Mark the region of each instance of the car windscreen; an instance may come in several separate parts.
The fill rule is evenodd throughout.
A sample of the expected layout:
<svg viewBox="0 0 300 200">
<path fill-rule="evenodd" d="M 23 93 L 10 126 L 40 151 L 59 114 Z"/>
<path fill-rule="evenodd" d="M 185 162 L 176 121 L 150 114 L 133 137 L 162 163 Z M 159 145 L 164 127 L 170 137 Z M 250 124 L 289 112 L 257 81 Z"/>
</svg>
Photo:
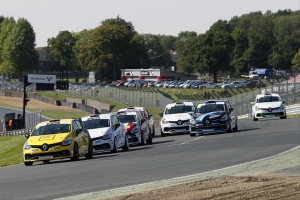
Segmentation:
<svg viewBox="0 0 300 200">
<path fill-rule="evenodd" d="M 137 120 L 136 121 L 136 116 L 134 115 L 119 115 L 118 117 L 121 123 L 123 123 L 136 122 Z"/>
<path fill-rule="evenodd" d="M 91 120 L 83 121 L 83 127 L 87 129 L 94 129 L 101 128 L 110 127 L 110 123 L 109 119 L 93 119 Z"/>
<path fill-rule="evenodd" d="M 276 102 L 280 101 L 280 98 L 277 96 L 265 96 L 263 97 L 258 97 L 257 99 L 257 103 L 272 102 Z"/>
<path fill-rule="evenodd" d="M 206 113 L 218 111 L 225 111 L 225 104 L 199 104 L 196 109 L 195 112 L 196 113 L 202 113 L 200 114 Z"/>
<path fill-rule="evenodd" d="M 70 124 L 48 124 L 40 126 L 39 126 L 34 129 L 31 135 L 33 136 L 44 135 L 50 134 L 65 133 L 70 132 Z"/>
<path fill-rule="evenodd" d="M 181 106 L 177 106 L 167 107 L 165 110 L 165 114 L 171 114 L 184 113 L 193 112 L 193 107 L 189 105 L 179 105 Z"/>
</svg>

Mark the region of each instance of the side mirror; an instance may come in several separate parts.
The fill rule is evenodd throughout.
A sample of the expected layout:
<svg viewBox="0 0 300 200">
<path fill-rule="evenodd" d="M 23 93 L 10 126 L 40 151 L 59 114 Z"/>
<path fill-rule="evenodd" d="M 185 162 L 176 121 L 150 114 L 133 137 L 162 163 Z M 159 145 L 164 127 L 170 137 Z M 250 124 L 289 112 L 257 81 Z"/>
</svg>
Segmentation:
<svg viewBox="0 0 300 200">
<path fill-rule="evenodd" d="M 141 119 L 141 123 L 144 123 L 146 120 L 145 119 Z"/>
<path fill-rule="evenodd" d="M 162 117 L 163 115 L 163 113 L 159 113 L 158 115 Z"/>
<path fill-rule="evenodd" d="M 149 120 L 153 115 L 151 114 L 149 114 L 148 116 Z"/>
<path fill-rule="evenodd" d="M 78 135 L 82 130 L 83 129 L 78 129 L 75 131 L 76 135 L 77 137 Z"/>
<path fill-rule="evenodd" d="M 193 116 L 193 112 L 188 112 L 189 115 Z"/>
<path fill-rule="evenodd" d="M 282 103 L 283 102 L 284 105 L 286 103 L 286 99 L 283 99 Z"/>
<path fill-rule="evenodd" d="M 251 105 L 254 105 L 254 102 L 250 102 Z"/>
<path fill-rule="evenodd" d="M 120 125 L 120 123 L 116 123 L 115 125 L 114 123 L 114 128 L 117 129 Z"/>
<path fill-rule="evenodd" d="M 235 108 L 229 108 L 229 113 L 231 113 L 234 109 Z"/>
<path fill-rule="evenodd" d="M 29 133 L 25 133 L 24 135 L 26 139 L 27 138 L 28 139 L 30 135 Z"/>
</svg>

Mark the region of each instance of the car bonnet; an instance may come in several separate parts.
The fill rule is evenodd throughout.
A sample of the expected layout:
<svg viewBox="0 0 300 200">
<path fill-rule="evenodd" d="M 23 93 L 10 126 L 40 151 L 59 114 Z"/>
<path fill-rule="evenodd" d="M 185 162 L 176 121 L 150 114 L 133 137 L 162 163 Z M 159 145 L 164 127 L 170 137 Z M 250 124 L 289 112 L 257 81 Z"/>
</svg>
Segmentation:
<svg viewBox="0 0 300 200">
<path fill-rule="evenodd" d="M 49 134 L 45 135 L 31 136 L 28 138 L 28 143 L 31 145 L 41 145 L 45 143 L 50 144 L 58 143 L 63 141 L 71 134 L 69 133 L 61 133 L 57 134 Z"/>
<path fill-rule="evenodd" d="M 105 127 L 103 128 L 89 129 L 88 130 L 90 134 L 91 138 L 101 137 L 102 136 L 109 131 L 109 127 Z"/>
</svg>

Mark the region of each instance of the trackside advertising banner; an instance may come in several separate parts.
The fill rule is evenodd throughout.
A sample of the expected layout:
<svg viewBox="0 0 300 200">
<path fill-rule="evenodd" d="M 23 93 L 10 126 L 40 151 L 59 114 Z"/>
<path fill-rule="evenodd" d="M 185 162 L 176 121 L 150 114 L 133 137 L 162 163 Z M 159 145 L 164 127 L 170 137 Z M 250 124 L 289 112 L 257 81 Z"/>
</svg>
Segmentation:
<svg viewBox="0 0 300 200">
<path fill-rule="evenodd" d="M 56 82 L 56 75 L 50 75 L 34 74 L 28 74 L 28 82 L 31 83 L 44 83 L 55 84 Z"/>
</svg>

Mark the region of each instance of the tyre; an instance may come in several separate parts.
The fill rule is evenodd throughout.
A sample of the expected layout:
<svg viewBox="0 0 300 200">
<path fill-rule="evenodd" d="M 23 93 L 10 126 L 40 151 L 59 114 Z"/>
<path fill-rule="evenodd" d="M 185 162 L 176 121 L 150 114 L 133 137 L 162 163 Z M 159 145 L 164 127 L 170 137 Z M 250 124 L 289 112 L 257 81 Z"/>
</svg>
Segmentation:
<svg viewBox="0 0 300 200">
<path fill-rule="evenodd" d="M 72 161 L 78 161 L 79 159 L 79 155 L 78 144 L 76 143 L 75 142 L 73 152 L 73 156 L 71 158 Z"/>
<path fill-rule="evenodd" d="M 144 133 L 142 131 L 141 136 L 141 142 L 137 145 L 144 145 L 145 143 Z"/>
<path fill-rule="evenodd" d="M 162 129 L 161 132 L 161 137 L 165 137 L 166 135 L 167 134 L 163 133 Z"/>
<path fill-rule="evenodd" d="M 152 142 L 152 134 L 150 132 L 148 139 L 146 141 L 147 144 L 151 144 Z"/>
<path fill-rule="evenodd" d="M 113 150 L 110 151 L 113 153 L 117 153 L 118 151 L 117 140 L 118 139 L 114 138 L 114 145 L 113 143 L 114 147 L 113 145 Z"/>
<path fill-rule="evenodd" d="M 235 128 L 234 126 L 233 131 L 237 132 L 238 130 L 238 125 L 236 120 Z"/>
<path fill-rule="evenodd" d="M 253 121 L 258 121 L 258 118 L 255 118 L 255 115 L 253 115 Z"/>
<path fill-rule="evenodd" d="M 125 142 L 123 146 L 122 145 L 122 150 L 127 151 L 125 150 L 129 150 L 129 143 L 127 133 L 125 136 Z"/>
<path fill-rule="evenodd" d="M 85 156 L 88 160 L 89 159 L 93 157 L 93 146 L 91 140 L 89 143 L 89 150 L 87 154 L 85 154 Z"/>
<path fill-rule="evenodd" d="M 46 160 L 42 161 L 44 164 L 46 164 L 50 163 L 50 160 Z"/>
<path fill-rule="evenodd" d="M 285 116 L 279 118 L 282 119 L 286 119 L 287 117 L 285 112 Z"/>
<path fill-rule="evenodd" d="M 153 125 L 153 129 L 151 130 L 153 130 L 152 135 L 152 137 L 155 137 L 155 125 Z"/>
<path fill-rule="evenodd" d="M 229 122 L 228 128 L 226 132 L 228 133 L 233 132 L 233 130 L 231 124 L 231 119 Z"/>
<path fill-rule="evenodd" d="M 192 137 L 195 137 L 196 135 L 197 134 L 190 133 L 191 138 Z"/>
<path fill-rule="evenodd" d="M 24 162 L 25 166 L 31 166 L 33 163 L 34 162 Z"/>
</svg>

